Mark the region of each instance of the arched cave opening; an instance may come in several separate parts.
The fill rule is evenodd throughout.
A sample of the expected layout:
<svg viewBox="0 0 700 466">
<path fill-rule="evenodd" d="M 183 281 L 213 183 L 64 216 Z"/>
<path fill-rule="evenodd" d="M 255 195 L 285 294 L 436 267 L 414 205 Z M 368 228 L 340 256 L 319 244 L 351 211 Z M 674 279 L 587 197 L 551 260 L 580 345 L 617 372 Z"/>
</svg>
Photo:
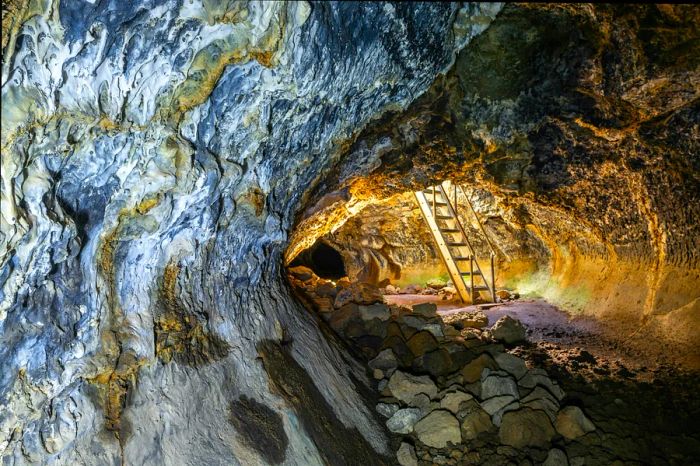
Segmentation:
<svg viewBox="0 0 700 466">
<path fill-rule="evenodd" d="M 308 249 L 299 254 L 290 265 L 290 267 L 303 266 L 307 267 L 313 271 L 319 277 L 332 280 L 336 280 L 346 276 L 345 264 L 342 255 L 334 248 L 323 241 L 319 240 Z"/>
</svg>

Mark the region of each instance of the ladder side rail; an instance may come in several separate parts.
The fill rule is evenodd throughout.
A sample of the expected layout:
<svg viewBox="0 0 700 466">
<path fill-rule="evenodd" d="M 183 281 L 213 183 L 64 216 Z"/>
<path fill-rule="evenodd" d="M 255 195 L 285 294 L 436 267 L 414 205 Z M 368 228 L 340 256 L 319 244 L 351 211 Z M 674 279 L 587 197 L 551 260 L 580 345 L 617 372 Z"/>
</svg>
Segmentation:
<svg viewBox="0 0 700 466">
<path fill-rule="evenodd" d="M 439 251 L 462 301 L 466 303 L 469 297 L 469 290 L 466 289 L 466 285 L 459 269 L 455 261 L 444 237 L 442 232 L 439 227 L 435 216 L 430 216 L 432 213 L 430 202 L 423 192 L 414 192 L 418 204 L 422 214 L 431 231 L 433 238 L 437 245 Z"/>
</svg>

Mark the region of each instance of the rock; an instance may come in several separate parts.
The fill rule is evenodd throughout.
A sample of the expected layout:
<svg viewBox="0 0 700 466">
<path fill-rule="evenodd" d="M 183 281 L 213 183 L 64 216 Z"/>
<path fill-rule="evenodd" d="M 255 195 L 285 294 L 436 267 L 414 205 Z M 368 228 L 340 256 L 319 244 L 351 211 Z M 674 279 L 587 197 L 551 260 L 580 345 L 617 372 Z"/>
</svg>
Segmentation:
<svg viewBox="0 0 700 466">
<path fill-rule="evenodd" d="M 378 320 L 385 321 L 390 318 L 391 314 L 388 306 L 382 303 L 378 303 L 367 306 L 368 305 L 362 305 L 358 306 L 360 315 L 363 320 L 380 319 Z"/>
<path fill-rule="evenodd" d="M 406 442 L 402 442 L 400 447 L 396 454 L 399 465 L 404 466 L 418 466 L 418 462 L 414 447 Z"/>
<path fill-rule="evenodd" d="M 511 295 L 512 296 L 510 292 L 506 290 L 498 290 L 497 292 L 496 290 L 496 295 L 499 299 L 503 300 L 507 300 L 511 299 Z"/>
<path fill-rule="evenodd" d="M 501 318 L 495 323 L 491 329 L 491 334 L 494 339 L 501 341 L 507 344 L 515 344 L 526 340 L 526 330 L 522 323 L 518 320 L 506 315 Z"/>
<path fill-rule="evenodd" d="M 555 431 L 549 418 L 544 412 L 526 408 L 522 408 L 518 410 L 507 412 L 503 416 L 499 432 L 499 438 L 502 443 L 517 448 L 532 447 L 545 448 L 554 436 Z"/>
<path fill-rule="evenodd" d="M 398 288 L 392 285 L 387 285 L 385 288 L 385 294 L 388 295 L 394 295 L 398 294 L 399 290 Z"/>
<path fill-rule="evenodd" d="M 514 379 L 507 373 L 503 371 L 491 371 L 490 369 L 486 369 L 482 374 L 481 385 L 481 398 L 485 400 L 497 396 L 509 395 L 519 400 L 519 394 L 518 387 Z"/>
<path fill-rule="evenodd" d="M 449 411 L 456 415 L 460 411 L 460 407 L 463 403 L 473 399 L 472 395 L 459 391 L 446 394 L 444 398 L 440 401 L 440 407 Z"/>
<path fill-rule="evenodd" d="M 420 331 L 411 337 L 406 343 L 414 356 L 419 356 L 437 349 L 439 345 L 436 339 L 430 332 L 424 331 Z"/>
<path fill-rule="evenodd" d="M 495 412 L 491 417 L 492 422 L 496 427 L 501 425 L 503 415 L 508 412 L 520 409 L 521 405 L 518 401 L 514 401 Z"/>
<path fill-rule="evenodd" d="M 397 410 L 386 423 L 387 428 L 392 432 L 402 434 L 408 434 L 412 432 L 416 423 L 422 417 L 422 411 L 418 408 L 406 408 Z"/>
<path fill-rule="evenodd" d="M 415 304 L 412 307 L 412 312 L 418 315 L 427 317 L 431 317 L 435 316 L 437 311 L 437 307 L 435 303 L 428 302 Z"/>
<path fill-rule="evenodd" d="M 540 386 L 545 388 L 551 393 L 560 401 L 564 398 L 565 394 L 558 384 L 550 379 L 545 370 L 538 368 L 534 368 L 527 371 L 529 372 L 518 381 L 519 386 L 530 389 Z"/>
<path fill-rule="evenodd" d="M 488 326 L 488 317 L 480 310 L 478 311 L 462 311 L 445 315 L 442 318 L 444 323 L 452 325 L 457 329 L 472 328 L 482 328 Z"/>
<path fill-rule="evenodd" d="M 313 291 L 320 297 L 325 298 L 335 298 L 338 291 L 336 286 L 333 282 L 326 280 L 319 280 L 319 281 Z"/>
<path fill-rule="evenodd" d="M 367 305 L 376 303 L 383 302 L 383 297 L 378 288 L 367 283 L 352 283 L 350 286 L 343 288 L 338 292 L 333 305 L 338 308 L 350 303 L 363 304 Z"/>
<path fill-rule="evenodd" d="M 378 403 L 376 407 L 377 412 L 384 417 L 389 418 L 393 416 L 400 408 L 399 404 L 393 403 Z"/>
<path fill-rule="evenodd" d="M 398 366 L 398 362 L 396 357 L 391 349 L 384 349 L 373 359 L 369 361 L 368 366 L 372 369 L 378 369 L 384 372 L 387 376 L 391 376 L 393 372 Z"/>
<path fill-rule="evenodd" d="M 476 439 L 481 432 L 487 432 L 493 428 L 493 424 L 490 415 L 482 409 L 477 407 L 477 408 L 470 410 L 464 417 L 461 424 L 461 434 L 464 441 Z"/>
<path fill-rule="evenodd" d="M 448 351 L 443 348 L 440 348 L 417 357 L 413 362 L 413 367 L 418 371 L 426 372 L 435 377 L 448 374 L 452 371 L 452 360 Z"/>
<path fill-rule="evenodd" d="M 559 404 L 556 398 L 547 390 L 539 386 L 537 386 L 526 396 L 521 399 L 521 405 L 533 409 L 541 410 L 547 413 L 553 423 L 556 421 L 556 417 L 559 410 Z"/>
<path fill-rule="evenodd" d="M 406 403 L 410 402 L 416 394 L 423 393 L 427 395 L 432 399 L 439 392 L 436 386 L 429 376 L 416 376 L 397 370 L 390 378 L 387 386 L 393 396 L 398 399 Z"/>
<path fill-rule="evenodd" d="M 359 309 L 357 305 L 352 303 L 350 303 L 343 306 L 336 311 L 331 313 L 329 318 L 328 323 L 337 333 L 342 333 L 349 322 L 354 319 L 359 317 Z"/>
<path fill-rule="evenodd" d="M 567 406 L 560 411 L 556 419 L 556 430 L 563 436 L 568 439 L 575 439 L 595 430 L 595 426 L 577 406 Z"/>
<path fill-rule="evenodd" d="M 461 440 L 460 424 L 456 417 L 446 410 L 434 410 L 414 425 L 414 431 L 419 440 L 427 446 L 438 448 L 444 448 L 448 443 L 459 444 Z"/>
<path fill-rule="evenodd" d="M 372 373 L 373 374 L 373 378 L 377 380 L 381 380 L 381 379 L 385 378 L 385 376 L 384 372 L 380 369 L 374 369 Z"/>
<path fill-rule="evenodd" d="M 429 280 L 428 280 L 426 284 L 427 286 L 428 287 L 435 290 L 439 290 L 443 288 L 447 285 L 445 280 L 443 280 L 439 278 L 433 278 Z"/>
<path fill-rule="evenodd" d="M 400 293 L 403 294 L 419 294 L 423 289 L 423 287 L 417 284 L 411 284 L 401 289 Z"/>
<path fill-rule="evenodd" d="M 498 367 L 496 363 L 490 355 L 483 353 L 461 369 L 461 373 L 465 383 L 473 383 L 481 380 L 482 373 L 485 368 L 494 369 Z"/>
<path fill-rule="evenodd" d="M 522 378 L 527 372 L 527 367 L 525 361 L 518 357 L 508 353 L 499 353 L 494 358 L 498 366 L 503 370 L 511 374 L 517 379 Z"/>
<path fill-rule="evenodd" d="M 414 356 L 401 336 L 397 335 L 387 336 L 383 343 L 382 349 L 391 349 L 395 355 L 401 366 L 410 366 L 414 358 Z"/>
<path fill-rule="evenodd" d="M 490 415 L 492 416 L 499 412 L 507 406 L 513 403 L 518 400 L 514 396 L 510 395 L 504 395 L 500 396 L 497 396 L 490 398 L 485 401 L 481 403 L 481 407 Z"/>
<path fill-rule="evenodd" d="M 546 458 L 542 465 L 543 466 L 569 466 L 567 455 L 563 451 L 559 449 L 554 448 L 550 449 Z"/>
<path fill-rule="evenodd" d="M 296 278 L 304 282 L 312 279 L 315 275 L 313 271 L 309 268 L 305 266 L 297 266 L 288 269 L 289 272 Z"/>
<path fill-rule="evenodd" d="M 413 399 L 408 403 L 409 407 L 419 408 L 423 413 L 430 411 L 431 403 L 430 397 L 425 394 L 421 393 L 413 397 Z"/>
</svg>

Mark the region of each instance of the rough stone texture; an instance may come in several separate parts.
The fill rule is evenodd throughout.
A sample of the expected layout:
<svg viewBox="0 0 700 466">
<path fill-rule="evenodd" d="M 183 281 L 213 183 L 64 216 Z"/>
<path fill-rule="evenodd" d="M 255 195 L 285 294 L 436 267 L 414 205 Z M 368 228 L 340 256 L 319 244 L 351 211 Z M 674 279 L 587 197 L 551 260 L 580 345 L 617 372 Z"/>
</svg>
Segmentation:
<svg viewBox="0 0 700 466">
<path fill-rule="evenodd" d="M 568 439 L 574 439 L 586 434 L 587 433 L 595 431 L 595 426 L 577 406 L 568 406 L 559 411 L 557 416 L 555 425 L 557 432 Z"/>
<path fill-rule="evenodd" d="M 469 394 L 459 391 L 446 394 L 440 402 L 441 408 L 446 409 L 456 415 L 460 410 L 460 406 L 464 403 L 468 401 L 473 399 L 473 396 Z"/>
<path fill-rule="evenodd" d="M 513 344 L 520 343 L 526 340 L 526 330 L 523 324 L 518 320 L 506 315 L 498 320 L 491 329 L 491 334 L 494 338 L 507 344 Z"/>
<path fill-rule="evenodd" d="M 388 429 L 395 433 L 404 434 L 408 434 L 412 432 L 415 424 L 422 417 L 422 413 L 421 409 L 415 408 L 407 408 L 399 410 L 395 413 L 392 416 L 386 423 Z"/>
<path fill-rule="evenodd" d="M 529 446 L 544 448 L 555 435 L 555 431 L 548 417 L 544 412 L 524 408 L 519 410 L 505 413 L 502 419 L 499 431 L 499 439 L 503 444 L 512 446 L 516 448 L 521 448 Z"/>
<path fill-rule="evenodd" d="M 3 15 L 1 236 L 0 249 L 0 454 L 11 462 L 31 461 L 58 464 L 163 464 L 174 458 L 181 464 L 256 464 L 264 459 L 223 413 L 244 395 L 278 413 L 288 439 L 286 458 L 300 464 L 380 463 L 390 456 L 385 435 L 361 395 L 364 372 L 319 331 L 317 323 L 294 300 L 279 271 L 295 219 L 324 173 L 362 174 L 361 166 L 375 156 L 342 158 L 342 151 L 366 125 L 388 111 L 401 111 L 428 89 L 437 75 L 450 67 L 458 50 L 485 28 L 501 6 L 350 4 L 183 2 L 172 0 L 83 2 L 44 0 L 13 9 L 10 19 Z M 300 423 L 298 400 L 317 405 L 323 424 Z M 299 365 L 293 388 L 277 378 L 275 362 Z M 277 341 L 285 350 L 257 345 L 262 341 Z M 258 357 L 258 350 L 267 352 L 266 365 Z"/>
<path fill-rule="evenodd" d="M 438 391 L 436 386 L 429 376 L 417 376 L 405 373 L 398 370 L 389 378 L 388 388 L 394 397 L 408 404 L 415 395 L 422 393 L 427 395 L 431 398 L 434 398 Z"/>
<path fill-rule="evenodd" d="M 430 447 L 441 448 L 445 447 L 448 443 L 459 444 L 461 440 L 460 425 L 458 420 L 446 410 L 435 410 L 419 421 L 414 427 L 415 434 L 419 440 Z"/>
<path fill-rule="evenodd" d="M 402 466 L 418 466 L 418 462 L 414 447 L 406 442 L 402 442 L 397 453 L 397 459 L 398 463 Z"/>
<path fill-rule="evenodd" d="M 554 448 L 549 451 L 545 460 L 541 466 L 569 466 L 568 456 L 562 450 Z"/>
</svg>

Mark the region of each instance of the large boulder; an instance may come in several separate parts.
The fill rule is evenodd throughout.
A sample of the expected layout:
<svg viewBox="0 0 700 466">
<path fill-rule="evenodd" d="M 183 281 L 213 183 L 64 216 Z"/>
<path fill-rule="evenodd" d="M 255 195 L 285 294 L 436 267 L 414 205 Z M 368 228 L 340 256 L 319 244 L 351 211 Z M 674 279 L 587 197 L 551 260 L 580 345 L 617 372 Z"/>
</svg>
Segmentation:
<svg viewBox="0 0 700 466">
<path fill-rule="evenodd" d="M 501 341 L 507 344 L 514 344 L 524 342 L 526 339 L 526 329 L 522 323 L 518 320 L 506 315 L 501 318 L 495 323 L 491 329 L 491 334 L 494 339 Z"/>
<path fill-rule="evenodd" d="M 414 304 L 412 308 L 413 313 L 419 315 L 427 317 L 432 317 L 436 315 L 437 309 L 437 304 L 430 302 Z"/>
<path fill-rule="evenodd" d="M 518 410 L 508 412 L 503 415 L 499 431 L 499 438 L 502 443 L 516 448 L 533 447 L 543 448 L 547 447 L 549 443 L 556 433 L 548 416 L 544 412 L 527 408 L 523 408 Z"/>
<path fill-rule="evenodd" d="M 414 431 L 419 440 L 426 445 L 435 448 L 444 448 L 448 443 L 459 444 L 461 440 L 460 424 L 456 417 L 446 410 L 435 410 L 419 421 L 414 427 Z"/>
<path fill-rule="evenodd" d="M 512 375 L 517 379 L 522 378 L 527 372 L 527 367 L 524 360 L 514 355 L 507 353 L 498 353 L 494 358 L 499 367 Z"/>
<path fill-rule="evenodd" d="M 393 396 L 399 400 L 407 404 L 419 393 L 423 393 L 427 395 L 431 398 L 435 397 L 438 391 L 437 387 L 429 376 L 417 376 L 405 373 L 401 371 L 396 370 L 389 380 L 387 387 Z"/>
<path fill-rule="evenodd" d="M 369 305 L 362 305 L 358 306 L 359 308 L 360 317 L 364 320 L 380 319 L 378 320 L 383 321 L 388 320 L 391 316 L 390 310 L 386 304 L 382 303 L 377 303 Z"/>
<path fill-rule="evenodd" d="M 595 426 L 577 406 L 567 406 L 558 413 L 556 420 L 556 430 L 563 436 L 568 439 L 575 439 L 595 430 Z"/>
</svg>

